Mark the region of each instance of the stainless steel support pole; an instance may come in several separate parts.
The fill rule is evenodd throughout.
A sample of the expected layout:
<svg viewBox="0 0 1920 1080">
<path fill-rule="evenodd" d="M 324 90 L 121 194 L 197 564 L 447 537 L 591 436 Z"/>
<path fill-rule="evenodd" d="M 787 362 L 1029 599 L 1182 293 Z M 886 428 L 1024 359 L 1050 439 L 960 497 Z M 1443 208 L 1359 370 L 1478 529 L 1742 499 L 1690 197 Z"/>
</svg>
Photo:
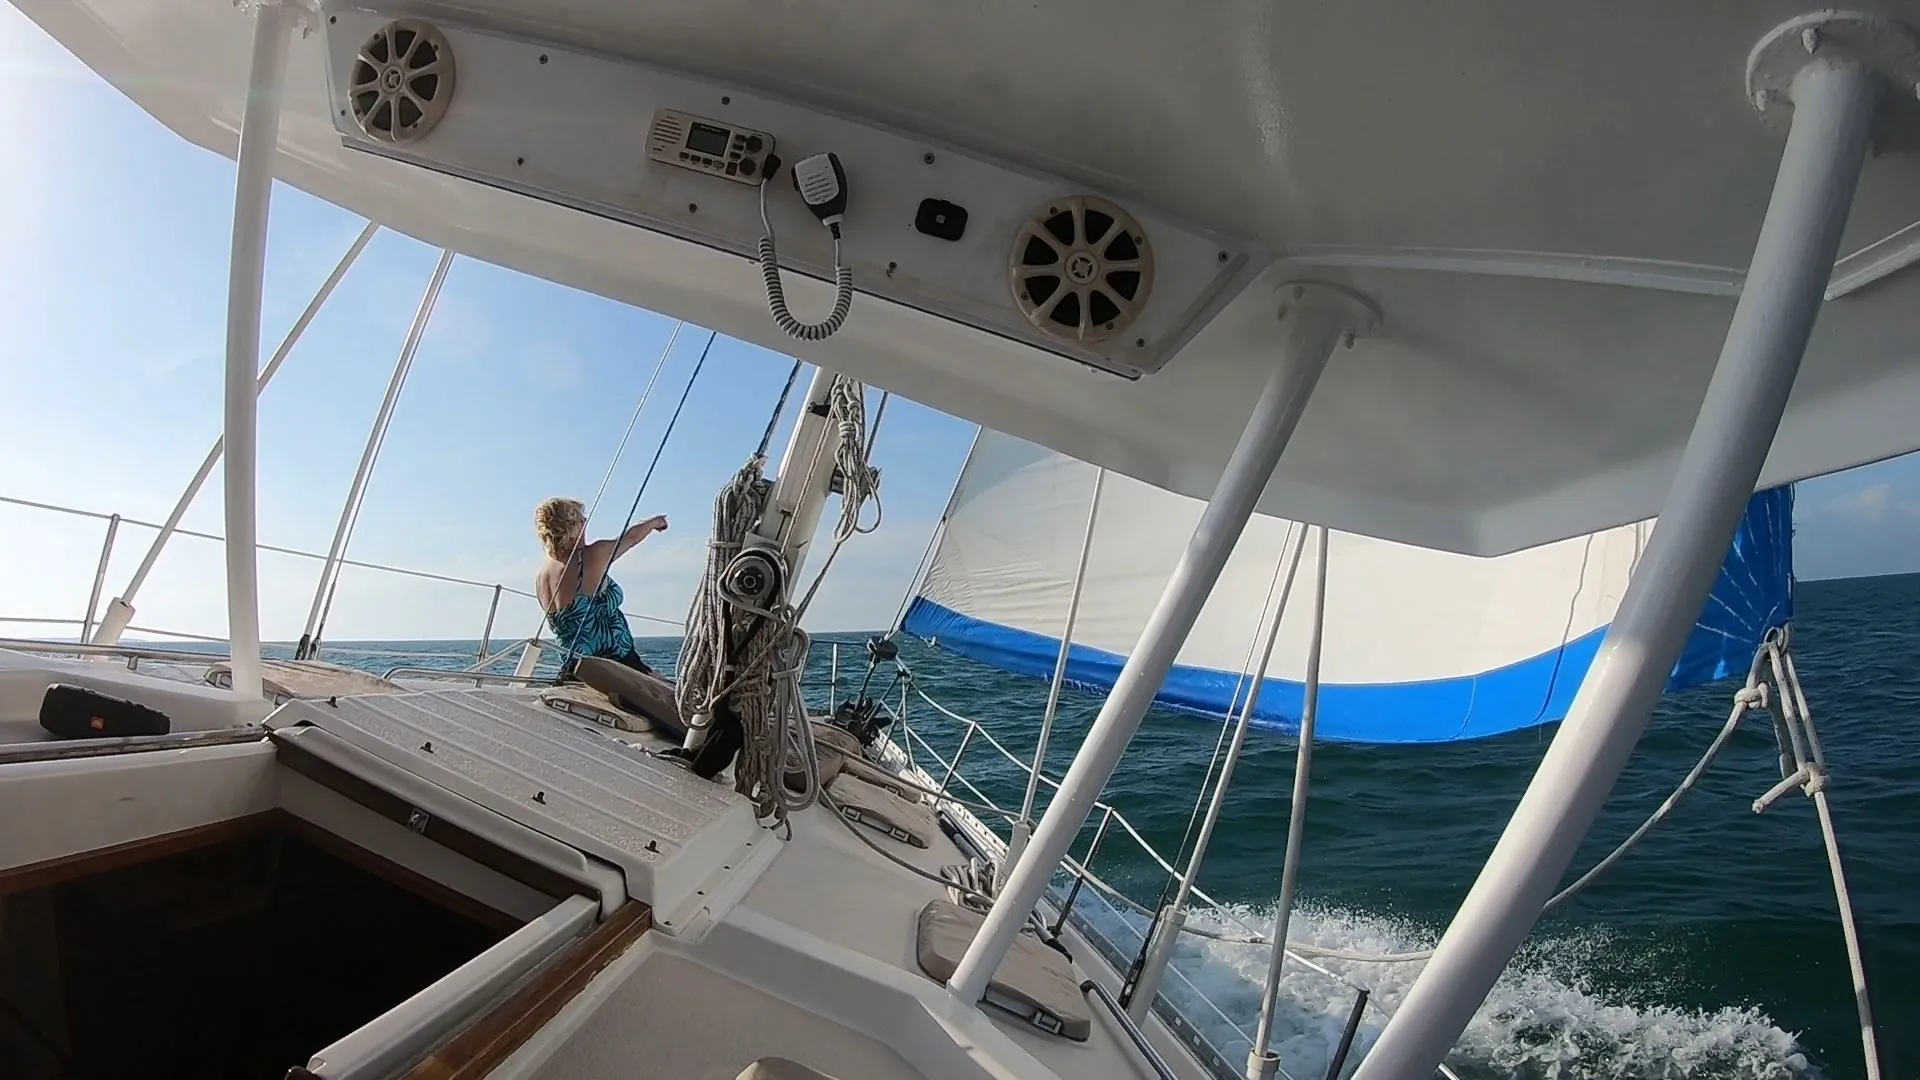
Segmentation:
<svg viewBox="0 0 1920 1080">
<path fill-rule="evenodd" d="M 177 531 L 185 514 L 222 457 L 225 443 L 224 436 L 215 441 L 153 540 L 122 593 L 111 602 L 97 634 L 89 639 L 93 644 L 116 645 L 134 614 L 133 601 L 156 564 L 167 543 Z M 337 286 L 380 227 L 374 222 L 368 222 L 315 294 L 260 373 L 255 384 L 256 397 L 263 392 Z"/>
<path fill-rule="evenodd" d="M 1282 321 L 1284 339 L 1279 363 L 1260 397 L 1180 561 L 1078 754 L 1023 854 L 947 985 L 963 1001 L 977 1003 L 1013 940 L 1024 925 L 1131 740 L 1201 610 L 1296 427 L 1329 356 L 1347 328 L 1341 314 L 1324 308 L 1297 308 Z"/>
<path fill-rule="evenodd" d="M 342 557 L 395 409 L 454 256 L 452 249 L 444 249 L 431 275 L 396 362 L 388 387 L 378 410 L 344 503 L 298 647 L 296 659 L 310 658 L 317 650 L 316 639 L 325 617 L 323 609 L 339 571 Z"/>
<path fill-rule="evenodd" d="M 1174 952 L 1196 877 L 1203 864 L 1254 715 L 1305 544 L 1307 529 L 1303 527 L 1290 555 L 1283 548 L 1278 558 L 1290 560 L 1285 578 L 1256 662 L 1251 666 L 1252 679 L 1194 845 L 1186 869 L 1180 877 L 1173 899 L 1126 1001 L 1127 1012 L 1137 1023 L 1144 1020 Z"/>
<path fill-rule="evenodd" d="M 1316 575 L 1313 630 L 1307 660 L 1302 713 L 1280 891 L 1278 896 L 1269 964 L 1256 1031 L 1247 1065 L 1250 1079 L 1266 1075 L 1266 1061 L 1273 1056 L 1270 1045 L 1280 979 L 1284 964 L 1290 919 L 1296 895 L 1308 799 L 1311 762 L 1317 717 L 1327 589 L 1328 531 L 1321 526 L 1317 548 Z"/>
<path fill-rule="evenodd" d="M 97 611 L 121 518 L 116 512 L 109 518 L 83 621 L 80 641 L 85 642 L 90 640 L 91 630 Z"/>
<path fill-rule="evenodd" d="M 261 695 L 260 632 L 258 602 L 256 495 L 257 388 L 261 310 L 272 183 L 287 59 L 297 13 L 279 3 L 264 3 L 256 10 L 248 90 L 239 135 L 227 318 L 224 411 L 225 452 L 225 554 L 232 694 L 251 701 Z"/>
<path fill-rule="evenodd" d="M 1878 77 L 1859 65 L 1811 60 L 1793 83 L 1791 127 L 1756 249 L 1716 367 L 1671 487 L 1639 566 L 1574 702 L 1503 835 L 1427 966 L 1356 1072 L 1356 1080 L 1427 1080 L 1456 1040 L 1534 924 L 1636 743 L 1705 600 L 1774 438 L 1817 316 L 1866 154 Z"/>
<path fill-rule="evenodd" d="M 1023 796 L 1020 814 L 1011 827 L 1008 851 L 997 872 L 1003 877 L 1018 860 L 1031 836 L 1033 811 L 1068 664 L 1106 473 L 1105 468 L 1096 468 L 1087 517 L 1068 606 L 1032 765 Z"/>
</svg>

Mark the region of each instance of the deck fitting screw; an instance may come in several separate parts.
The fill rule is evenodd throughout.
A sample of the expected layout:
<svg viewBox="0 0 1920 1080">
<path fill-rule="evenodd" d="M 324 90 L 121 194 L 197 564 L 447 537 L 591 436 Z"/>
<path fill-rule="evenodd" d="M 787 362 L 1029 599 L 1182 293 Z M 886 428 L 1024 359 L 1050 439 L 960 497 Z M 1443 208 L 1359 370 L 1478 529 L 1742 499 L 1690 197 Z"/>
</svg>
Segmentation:
<svg viewBox="0 0 1920 1080">
<path fill-rule="evenodd" d="M 1816 53 L 1821 43 L 1820 31 L 1816 28 L 1810 27 L 1802 30 L 1801 39 L 1803 47 L 1807 53 L 1812 54 Z"/>
<path fill-rule="evenodd" d="M 430 754 L 434 752 L 431 741 L 426 741 L 421 744 L 420 748 L 421 752 Z"/>
<path fill-rule="evenodd" d="M 331 707 L 338 709 L 337 696 L 330 696 L 327 700 L 327 704 Z"/>
<path fill-rule="evenodd" d="M 542 791 L 537 791 L 533 797 L 533 801 L 541 804 L 545 804 L 546 800 L 543 789 Z"/>
<path fill-rule="evenodd" d="M 1230 257 L 1227 251 L 1221 251 L 1217 253 L 1217 261 L 1224 263 L 1228 261 Z"/>
<path fill-rule="evenodd" d="M 1353 349 L 1356 339 L 1353 331 L 1347 330 L 1343 336 L 1343 344 L 1346 349 Z"/>
<path fill-rule="evenodd" d="M 645 850 L 651 853 L 658 853 L 659 849 L 656 841 L 651 839 L 644 845 L 644 850 Z"/>
<path fill-rule="evenodd" d="M 689 213 L 698 213 L 698 206 L 694 203 L 689 203 Z"/>
<path fill-rule="evenodd" d="M 538 56 L 538 62 L 543 65 L 549 63 L 549 57 L 545 53 Z"/>
</svg>

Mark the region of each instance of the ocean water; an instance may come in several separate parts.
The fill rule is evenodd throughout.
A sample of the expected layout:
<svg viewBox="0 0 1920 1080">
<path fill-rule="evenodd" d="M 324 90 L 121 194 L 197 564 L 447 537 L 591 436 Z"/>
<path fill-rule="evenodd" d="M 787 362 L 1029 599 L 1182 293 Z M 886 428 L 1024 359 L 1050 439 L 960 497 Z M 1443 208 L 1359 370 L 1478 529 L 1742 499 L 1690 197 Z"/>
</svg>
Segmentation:
<svg viewBox="0 0 1920 1080">
<path fill-rule="evenodd" d="M 1864 1074 L 1856 1015 L 1832 888 L 1811 802 L 1795 793 L 1759 816 L 1750 804 L 1779 777 L 1771 730 L 1750 722 L 1680 809 L 1604 879 L 1542 921 L 1448 1060 L 1465 1078 L 1729 1078 L 1857 1077 Z M 1833 773 L 1830 792 L 1860 928 L 1888 1080 L 1920 1077 L 1920 575 L 1802 584 L 1794 650 Z M 1315 749 L 1302 872 L 1302 906 L 1290 940 L 1363 953 L 1429 948 L 1438 938 L 1507 820 L 1552 734 L 1546 730 L 1453 746 L 1388 747 L 1323 744 Z M 1278 884 L 1293 770 L 1293 740 L 1259 731 L 1251 736 L 1198 884 L 1257 928 L 1269 926 Z M 1220 730 L 1213 720 L 1153 713 L 1104 794 L 1169 860 L 1179 850 Z M 1571 872 L 1581 873 L 1649 815 L 1698 758 L 1731 709 L 1732 683 L 1673 696 L 1662 705 Z M 1031 756 L 1046 688 L 910 642 L 901 651 L 927 696 L 983 723 L 1015 755 Z M 1353 1000 L 1349 985 L 1291 965 L 1275 1030 L 1284 1065 L 1301 1080 L 1320 1075 Z M 1228 1020 L 1251 1029 L 1267 954 L 1257 946 L 1189 938 L 1176 955 L 1177 993 L 1202 992 L 1225 1013 L 1208 1030 L 1222 1042 L 1232 1038 Z M 471 661 L 475 642 L 342 643 L 327 657 L 378 671 L 402 662 L 447 667 Z M 1167 876 L 1114 829 L 1091 868 L 1139 902 L 1154 904 Z M 1321 962 L 1390 1010 L 1403 997 L 1421 966 Z M 843 641 L 838 697 L 854 692 L 864 671 L 861 634 L 818 639 L 809 674 L 810 696 L 825 697 L 831 642 Z M 1001 805 L 1017 804 L 1023 787 L 1013 768 L 976 739 L 961 770 Z M 1067 693 L 1048 761 L 1053 776 L 1062 772 L 1099 706 L 1098 697 Z M 910 694 L 907 720 L 944 757 L 959 743 L 958 726 Z M 649 660 L 670 669 L 676 641 L 643 641 Z M 1368 1012 L 1355 1060 L 1381 1028 L 1382 1012 Z M 883 673 L 873 688 L 900 692 Z"/>
</svg>

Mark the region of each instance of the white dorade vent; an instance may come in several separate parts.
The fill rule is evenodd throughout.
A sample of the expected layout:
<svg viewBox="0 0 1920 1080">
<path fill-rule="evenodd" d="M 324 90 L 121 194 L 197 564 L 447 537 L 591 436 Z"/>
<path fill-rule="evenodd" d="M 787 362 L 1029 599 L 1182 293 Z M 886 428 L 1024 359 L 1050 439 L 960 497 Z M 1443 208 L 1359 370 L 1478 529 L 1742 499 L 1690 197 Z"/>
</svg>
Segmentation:
<svg viewBox="0 0 1920 1080">
<path fill-rule="evenodd" d="M 1154 260 L 1146 231 L 1130 213 L 1107 199 L 1090 195 L 1078 195 L 1050 202 L 1017 230 L 1010 258 L 1010 280 L 1016 305 L 1032 325 L 1051 337 L 1081 343 L 1094 343 L 1124 332 L 1149 299 L 1153 283 Z"/>
<path fill-rule="evenodd" d="M 366 136 L 388 144 L 408 144 L 430 133 L 445 114 L 454 91 L 455 57 L 447 38 L 432 24 L 416 19 L 398 19 L 383 24 L 361 43 L 348 80 L 347 102 L 356 123 Z"/>
</svg>

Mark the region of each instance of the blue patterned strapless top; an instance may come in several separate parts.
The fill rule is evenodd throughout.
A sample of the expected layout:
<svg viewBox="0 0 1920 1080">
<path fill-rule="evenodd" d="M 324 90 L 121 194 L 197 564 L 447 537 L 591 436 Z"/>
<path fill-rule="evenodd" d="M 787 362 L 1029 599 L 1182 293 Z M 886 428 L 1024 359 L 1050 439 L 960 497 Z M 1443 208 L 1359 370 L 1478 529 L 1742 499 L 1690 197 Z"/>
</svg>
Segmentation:
<svg viewBox="0 0 1920 1080">
<path fill-rule="evenodd" d="M 580 594 L 566 607 L 548 616 L 548 621 L 557 641 L 576 657 L 597 657 L 618 658 L 635 652 L 634 640 L 626 618 L 621 609 L 624 598 L 620 586 L 608 575 L 595 595 Z"/>
</svg>

